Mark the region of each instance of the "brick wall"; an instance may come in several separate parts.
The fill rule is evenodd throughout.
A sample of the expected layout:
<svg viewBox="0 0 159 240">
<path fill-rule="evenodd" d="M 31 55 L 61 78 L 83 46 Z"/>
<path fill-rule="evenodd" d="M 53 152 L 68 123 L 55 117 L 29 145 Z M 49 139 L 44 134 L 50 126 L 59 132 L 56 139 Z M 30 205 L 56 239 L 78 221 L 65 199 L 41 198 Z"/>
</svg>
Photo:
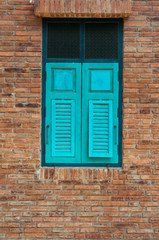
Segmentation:
<svg viewBox="0 0 159 240">
<path fill-rule="evenodd" d="M 123 167 L 106 169 L 60 168 L 53 169 L 41 168 L 41 84 L 42 23 L 40 18 L 34 16 L 33 5 L 27 0 L 1 0 L 0 11 L 0 134 L 0 222 L 0 239 L 109 239 L 159 239 L 159 112 L 159 16 L 159 1 L 145 0 L 132 0 L 132 15 L 124 23 L 123 110 Z"/>
</svg>

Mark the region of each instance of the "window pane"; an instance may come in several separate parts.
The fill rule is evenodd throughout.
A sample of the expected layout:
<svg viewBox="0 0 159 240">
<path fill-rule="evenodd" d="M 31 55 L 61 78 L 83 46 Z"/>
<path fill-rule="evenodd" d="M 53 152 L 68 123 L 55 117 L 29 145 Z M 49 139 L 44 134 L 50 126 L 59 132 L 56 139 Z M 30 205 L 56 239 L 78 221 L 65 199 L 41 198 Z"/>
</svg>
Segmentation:
<svg viewBox="0 0 159 240">
<path fill-rule="evenodd" d="M 80 24 L 78 23 L 48 23 L 48 27 L 47 32 L 48 32 L 47 39 L 47 58 L 54 58 L 59 59 L 57 58 L 64 59 L 68 58 L 71 59 L 79 59 L 80 57 Z"/>
<path fill-rule="evenodd" d="M 85 26 L 85 59 L 117 59 L 118 57 L 118 23 L 86 23 Z"/>
</svg>

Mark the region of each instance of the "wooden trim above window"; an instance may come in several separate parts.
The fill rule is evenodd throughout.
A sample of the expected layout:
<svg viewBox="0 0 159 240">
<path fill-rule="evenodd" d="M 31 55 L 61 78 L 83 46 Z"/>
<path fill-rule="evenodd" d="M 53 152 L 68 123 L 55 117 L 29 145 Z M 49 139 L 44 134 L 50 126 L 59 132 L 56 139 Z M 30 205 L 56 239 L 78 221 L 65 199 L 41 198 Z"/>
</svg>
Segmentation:
<svg viewBox="0 0 159 240">
<path fill-rule="evenodd" d="M 133 0 L 34 0 L 34 12 L 36 16 L 43 17 L 75 18 L 123 18 L 127 17 L 131 15 L 131 1 Z"/>
</svg>

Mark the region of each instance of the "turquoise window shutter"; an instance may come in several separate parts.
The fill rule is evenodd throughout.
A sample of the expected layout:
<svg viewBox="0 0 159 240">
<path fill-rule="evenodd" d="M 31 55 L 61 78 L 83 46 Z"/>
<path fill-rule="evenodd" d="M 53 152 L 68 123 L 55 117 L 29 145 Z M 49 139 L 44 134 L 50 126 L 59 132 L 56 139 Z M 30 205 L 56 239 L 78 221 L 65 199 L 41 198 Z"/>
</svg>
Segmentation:
<svg viewBox="0 0 159 240">
<path fill-rule="evenodd" d="M 112 100 L 89 100 L 89 157 L 109 157 L 109 158 L 113 157 L 113 117 L 112 104 Z"/>
<path fill-rule="evenodd" d="M 45 159 L 46 163 L 73 164 L 97 164 L 102 163 L 106 164 L 111 163 L 118 163 L 118 131 L 119 133 L 118 110 L 119 85 L 118 78 L 118 63 L 82 63 L 82 67 L 80 63 L 46 63 L 46 70 L 47 75 L 46 84 L 46 97 L 45 142 Z"/>
<path fill-rule="evenodd" d="M 118 63 L 83 63 L 82 70 L 82 162 L 87 164 L 98 163 L 118 163 L 118 133 L 119 129 L 118 127 L 119 123 L 118 118 L 118 99 L 119 95 L 118 68 Z"/>
<path fill-rule="evenodd" d="M 81 163 L 81 63 L 46 63 L 46 72 L 47 76 L 46 83 L 46 108 L 45 131 L 45 155 L 46 163 Z"/>
</svg>

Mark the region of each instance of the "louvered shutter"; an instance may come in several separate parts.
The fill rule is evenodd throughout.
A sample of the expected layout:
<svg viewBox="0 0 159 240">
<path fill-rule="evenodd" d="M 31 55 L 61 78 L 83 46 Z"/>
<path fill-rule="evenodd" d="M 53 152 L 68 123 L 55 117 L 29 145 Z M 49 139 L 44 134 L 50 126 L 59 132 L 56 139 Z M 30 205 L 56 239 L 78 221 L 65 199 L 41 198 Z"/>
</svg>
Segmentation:
<svg viewBox="0 0 159 240">
<path fill-rule="evenodd" d="M 81 159 L 81 64 L 77 63 L 48 63 L 46 67 L 47 72 L 46 89 L 46 108 L 45 131 L 45 144 L 46 150 L 45 155 L 46 163 L 57 163 L 61 164 L 76 163 L 80 163 Z"/>
<path fill-rule="evenodd" d="M 89 100 L 89 157 L 112 157 L 113 134 L 112 122 L 113 122 L 112 104 L 112 100 Z"/>
<path fill-rule="evenodd" d="M 75 152 L 75 144 L 74 146 L 75 138 L 75 104 L 74 100 L 52 100 L 52 123 L 51 121 L 52 127 L 52 156 L 74 156 Z"/>
<path fill-rule="evenodd" d="M 118 76 L 118 63 L 84 63 L 82 69 L 82 162 L 84 163 L 95 164 L 100 163 L 104 164 L 111 163 L 118 163 L 118 130 L 119 132 L 118 124 L 118 98 L 119 94 L 118 91 L 119 87 Z"/>
</svg>

